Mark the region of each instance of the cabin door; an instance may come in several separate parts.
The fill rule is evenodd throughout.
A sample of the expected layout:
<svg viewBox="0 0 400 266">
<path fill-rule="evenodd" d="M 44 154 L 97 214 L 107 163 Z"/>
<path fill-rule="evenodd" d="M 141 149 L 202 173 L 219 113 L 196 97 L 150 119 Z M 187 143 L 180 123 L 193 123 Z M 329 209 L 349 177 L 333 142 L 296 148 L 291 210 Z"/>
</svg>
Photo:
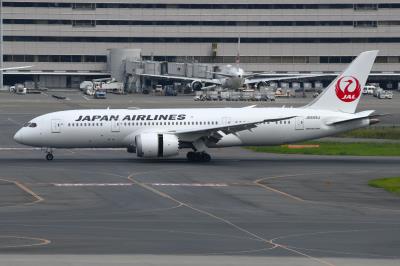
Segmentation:
<svg viewBox="0 0 400 266">
<path fill-rule="evenodd" d="M 61 133 L 61 131 L 62 121 L 59 119 L 55 119 L 51 120 L 51 132 L 54 133 Z"/>
<path fill-rule="evenodd" d="M 120 132 L 120 123 L 121 122 L 112 120 L 111 123 L 111 131 L 114 132 Z"/>
<path fill-rule="evenodd" d="M 298 130 L 304 130 L 304 118 L 302 117 L 296 117 L 295 122 L 295 129 Z"/>
</svg>

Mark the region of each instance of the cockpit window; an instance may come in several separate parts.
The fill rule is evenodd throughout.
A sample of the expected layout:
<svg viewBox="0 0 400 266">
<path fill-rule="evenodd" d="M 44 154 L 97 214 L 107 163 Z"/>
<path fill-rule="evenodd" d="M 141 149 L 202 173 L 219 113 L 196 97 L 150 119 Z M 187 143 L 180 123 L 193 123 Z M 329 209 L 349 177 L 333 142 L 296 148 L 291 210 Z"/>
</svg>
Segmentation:
<svg viewBox="0 0 400 266">
<path fill-rule="evenodd" d="M 37 124 L 36 123 L 28 122 L 24 124 L 23 123 L 23 127 L 31 127 L 32 128 L 37 127 Z"/>
</svg>

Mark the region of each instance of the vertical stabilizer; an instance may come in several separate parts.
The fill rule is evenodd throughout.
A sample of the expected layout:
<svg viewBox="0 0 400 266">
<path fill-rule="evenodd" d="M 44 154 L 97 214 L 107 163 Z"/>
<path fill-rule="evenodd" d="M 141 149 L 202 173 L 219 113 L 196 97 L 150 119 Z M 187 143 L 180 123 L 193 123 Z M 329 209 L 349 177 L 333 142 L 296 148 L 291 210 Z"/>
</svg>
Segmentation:
<svg viewBox="0 0 400 266">
<path fill-rule="evenodd" d="M 362 53 L 356 58 L 353 61 L 346 69 L 346 70 L 339 75 L 317 98 L 304 108 L 316 109 L 320 109 L 350 113 L 354 113 L 362 94 L 362 90 L 366 82 L 376 57 L 379 51 L 375 50 L 371 51 L 367 51 Z"/>
</svg>

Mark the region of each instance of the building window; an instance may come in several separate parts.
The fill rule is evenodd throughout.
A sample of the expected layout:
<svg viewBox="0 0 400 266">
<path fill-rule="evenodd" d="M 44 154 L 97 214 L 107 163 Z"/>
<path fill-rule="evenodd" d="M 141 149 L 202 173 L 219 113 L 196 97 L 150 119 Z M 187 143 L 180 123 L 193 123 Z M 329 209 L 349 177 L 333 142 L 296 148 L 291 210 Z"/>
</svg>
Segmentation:
<svg viewBox="0 0 400 266">
<path fill-rule="evenodd" d="M 354 27 L 357 28 L 364 28 L 373 27 L 377 27 L 378 24 L 377 21 L 354 21 L 353 24 Z"/>
<path fill-rule="evenodd" d="M 96 9 L 96 4 L 94 3 L 73 3 L 72 6 L 73 9 L 86 10 L 92 10 Z"/>
<path fill-rule="evenodd" d="M 354 4 L 354 5 L 353 9 L 357 11 L 369 11 L 378 10 L 378 4 Z"/>
<path fill-rule="evenodd" d="M 72 24 L 74 28 L 75 27 L 95 27 L 96 25 L 96 21 L 94 20 L 73 20 Z"/>
</svg>

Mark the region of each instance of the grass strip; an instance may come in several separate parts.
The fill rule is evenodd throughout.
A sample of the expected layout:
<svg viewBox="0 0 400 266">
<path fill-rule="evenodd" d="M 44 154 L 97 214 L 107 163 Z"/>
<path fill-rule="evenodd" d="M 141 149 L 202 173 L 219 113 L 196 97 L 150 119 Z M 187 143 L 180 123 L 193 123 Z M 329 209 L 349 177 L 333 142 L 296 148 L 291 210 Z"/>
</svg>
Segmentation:
<svg viewBox="0 0 400 266">
<path fill-rule="evenodd" d="M 393 177 L 389 178 L 386 178 L 370 180 L 367 185 L 378 188 L 382 188 L 389 192 L 396 194 L 400 196 L 400 177 Z"/>
<path fill-rule="evenodd" d="M 362 138 L 366 138 L 387 139 L 392 139 L 399 140 L 400 138 L 400 127 L 371 127 L 369 128 L 365 128 L 353 130 L 348 132 L 342 133 L 336 136 L 337 137 L 343 137 Z"/>
<path fill-rule="evenodd" d="M 342 155 L 365 156 L 400 156 L 400 143 L 352 143 L 330 142 L 305 142 L 298 145 L 305 145 L 305 148 L 297 148 L 295 149 L 291 148 L 287 145 L 277 146 L 257 146 L 246 147 L 249 149 L 256 152 L 274 153 L 285 154 L 298 154 L 321 155 Z M 319 148 L 314 148 L 306 147 L 310 145 L 319 145 Z"/>
</svg>

